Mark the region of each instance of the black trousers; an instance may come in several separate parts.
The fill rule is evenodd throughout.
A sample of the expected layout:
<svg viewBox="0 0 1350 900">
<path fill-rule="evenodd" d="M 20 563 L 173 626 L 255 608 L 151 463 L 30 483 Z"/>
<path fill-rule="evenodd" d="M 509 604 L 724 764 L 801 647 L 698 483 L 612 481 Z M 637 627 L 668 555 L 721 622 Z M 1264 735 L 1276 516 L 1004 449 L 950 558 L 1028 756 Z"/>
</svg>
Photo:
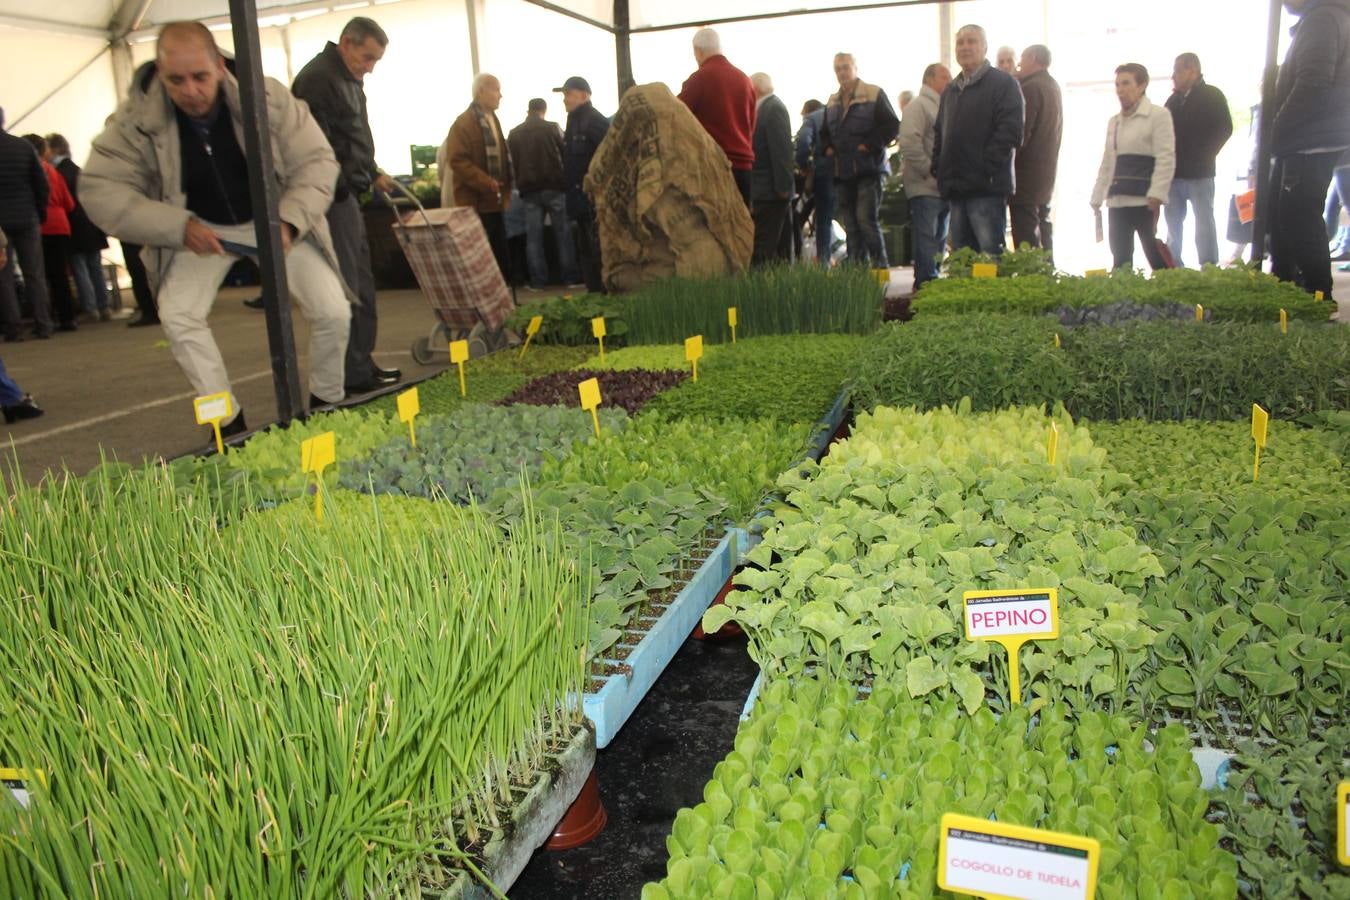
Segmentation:
<svg viewBox="0 0 1350 900">
<path fill-rule="evenodd" d="M 1323 216 L 1328 186 L 1341 152 L 1301 154 L 1276 159 L 1271 180 L 1273 203 L 1271 222 L 1271 243 L 1272 273 L 1281 280 L 1294 283 L 1310 293 L 1321 291 L 1327 300 L 1332 300 L 1332 280 L 1328 244 Z"/>
<path fill-rule="evenodd" d="M 123 241 L 121 243 L 126 267 L 132 284 L 133 294 L 142 319 L 158 320 L 158 313 L 156 301 L 150 287 L 148 275 L 140 255 L 143 246 Z"/>
<path fill-rule="evenodd" d="M 70 235 L 42 235 L 43 257 L 47 284 L 53 310 L 61 326 L 75 324 L 77 312 L 68 272 L 70 247 Z"/>
<path fill-rule="evenodd" d="M 1109 241 L 1114 260 L 1113 269 L 1133 269 L 1134 258 L 1133 254 L 1135 238 L 1137 234 L 1151 269 L 1158 270 L 1168 267 L 1157 246 L 1155 213 L 1147 206 L 1126 207 L 1110 207 L 1108 213 Z"/>
<path fill-rule="evenodd" d="M 592 210 L 580 214 L 572 220 L 574 234 L 576 235 L 579 264 L 583 278 L 589 291 L 593 293 L 605 293 L 603 279 L 602 254 L 598 231 L 598 223 Z"/>
<path fill-rule="evenodd" d="M 345 384 L 352 386 L 365 384 L 373 378 L 375 364 L 372 356 L 376 342 L 377 330 L 376 291 L 371 267 L 369 246 L 363 216 L 357 198 L 349 194 L 345 199 L 333 202 L 328 211 L 327 219 L 342 278 L 349 289 L 360 302 L 351 308 L 351 323 L 344 368 Z"/>
<path fill-rule="evenodd" d="M 752 217 L 754 225 L 754 240 L 752 265 L 761 265 L 780 260 L 788 259 L 791 252 L 790 213 L 790 200 L 775 197 L 768 200 L 759 200 L 752 205 Z"/>
<path fill-rule="evenodd" d="M 733 169 L 732 174 L 737 188 L 746 204 L 747 208 L 751 208 L 751 182 L 752 178 L 750 170 L 743 170 Z"/>
<path fill-rule="evenodd" d="M 24 271 L 25 295 L 31 307 L 34 323 L 34 334 L 50 334 L 53 328 L 45 272 L 42 242 L 38 223 L 20 227 L 4 227 L 4 231 L 9 243 L 6 265 L 0 269 L 0 326 L 8 339 L 20 336 L 21 315 L 16 286 L 16 262 Z"/>
<path fill-rule="evenodd" d="M 479 216 L 496 260 L 504 280 L 510 285 L 511 260 L 508 241 L 504 219 L 504 212 L 485 212 L 479 211 Z"/>
<path fill-rule="evenodd" d="M 1033 248 L 1040 248 L 1053 255 L 1053 228 L 1050 218 L 1050 205 L 1022 204 L 1009 204 L 1014 249 L 1020 249 L 1024 243 Z"/>
</svg>

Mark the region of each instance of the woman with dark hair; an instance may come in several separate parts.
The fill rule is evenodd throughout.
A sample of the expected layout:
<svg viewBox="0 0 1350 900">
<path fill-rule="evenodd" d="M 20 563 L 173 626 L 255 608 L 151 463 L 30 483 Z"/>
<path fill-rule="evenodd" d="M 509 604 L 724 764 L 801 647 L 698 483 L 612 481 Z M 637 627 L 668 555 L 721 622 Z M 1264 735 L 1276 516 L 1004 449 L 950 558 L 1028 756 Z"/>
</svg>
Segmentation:
<svg viewBox="0 0 1350 900">
<path fill-rule="evenodd" d="M 1132 269 L 1135 235 L 1139 237 L 1151 269 L 1169 268 L 1169 264 L 1160 249 L 1156 234 L 1158 214 L 1169 195 L 1175 167 L 1175 140 L 1172 117 L 1165 108 L 1152 104 L 1145 94 L 1149 80 L 1147 69 L 1138 63 L 1127 63 L 1116 68 L 1116 93 L 1122 110 L 1108 122 L 1105 151 L 1090 203 L 1099 217 L 1103 201 L 1108 208 L 1109 235 L 1114 267 Z"/>
<path fill-rule="evenodd" d="M 68 275 L 72 231 L 69 216 L 75 209 L 75 201 L 63 178 L 49 162 L 50 150 L 45 139 L 38 134 L 28 134 L 23 137 L 32 144 L 40 158 L 50 186 L 47 215 L 41 227 L 41 232 L 46 279 L 50 298 L 58 320 L 57 331 L 75 331 L 77 313 Z"/>
</svg>

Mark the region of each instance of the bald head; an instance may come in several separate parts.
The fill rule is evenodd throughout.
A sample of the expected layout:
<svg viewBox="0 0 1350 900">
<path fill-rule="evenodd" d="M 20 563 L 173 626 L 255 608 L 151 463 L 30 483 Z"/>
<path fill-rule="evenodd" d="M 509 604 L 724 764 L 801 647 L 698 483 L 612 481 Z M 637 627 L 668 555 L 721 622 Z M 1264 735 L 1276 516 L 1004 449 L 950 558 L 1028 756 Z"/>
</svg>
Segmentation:
<svg viewBox="0 0 1350 900">
<path fill-rule="evenodd" d="M 774 88 L 772 80 L 768 74 L 761 72 L 756 72 L 751 77 L 751 81 L 757 97 L 761 98 L 766 97 L 774 93 Z"/>
<path fill-rule="evenodd" d="M 184 49 L 200 48 L 208 53 L 212 59 L 219 58 L 219 50 L 209 29 L 198 21 L 179 21 L 170 23 L 162 27 L 158 37 L 156 54 L 157 60 L 162 58 L 168 53 L 174 53 Z"/>
<path fill-rule="evenodd" d="M 175 22 L 162 27 L 158 40 L 156 65 L 158 77 L 174 105 L 192 118 L 205 118 L 211 113 L 219 97 L 221 84 L 225 77 L 225 66 L 210 32 L 198 22 Z"/>
</svg>

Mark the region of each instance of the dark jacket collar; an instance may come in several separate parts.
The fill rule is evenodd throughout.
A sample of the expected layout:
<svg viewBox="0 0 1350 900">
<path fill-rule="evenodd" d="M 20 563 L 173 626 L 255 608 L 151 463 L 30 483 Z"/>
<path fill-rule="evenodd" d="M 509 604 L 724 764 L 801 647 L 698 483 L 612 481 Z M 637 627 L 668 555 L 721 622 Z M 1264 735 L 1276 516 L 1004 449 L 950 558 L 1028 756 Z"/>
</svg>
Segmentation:
<svg viewBox="0 0 1350 900">
<path fill-rule="evenodd" d="M 334 73 L 348 81 L 358 85 L 364 84 L 354 76 L 348 68 L 339 51 L 338 45 L 330 41 L 325 46 L 321 54 Z"/>
</svg>

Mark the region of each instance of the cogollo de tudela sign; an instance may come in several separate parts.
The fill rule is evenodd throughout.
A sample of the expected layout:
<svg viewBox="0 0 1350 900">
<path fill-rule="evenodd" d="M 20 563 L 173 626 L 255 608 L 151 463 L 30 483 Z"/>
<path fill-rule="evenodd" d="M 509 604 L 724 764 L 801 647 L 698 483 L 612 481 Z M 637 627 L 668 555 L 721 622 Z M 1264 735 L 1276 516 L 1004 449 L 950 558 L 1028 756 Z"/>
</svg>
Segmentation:
<svg viewBox="0 0 1350 900">
<path fill-rule="evenodd" d="M 1094 839 L 949 813 L 941 819 L 940 833 L 938 885 L 945 890 L 997 900 L 1086 900 L 1094 896 L 1101 845 Z"/>
</svg>

